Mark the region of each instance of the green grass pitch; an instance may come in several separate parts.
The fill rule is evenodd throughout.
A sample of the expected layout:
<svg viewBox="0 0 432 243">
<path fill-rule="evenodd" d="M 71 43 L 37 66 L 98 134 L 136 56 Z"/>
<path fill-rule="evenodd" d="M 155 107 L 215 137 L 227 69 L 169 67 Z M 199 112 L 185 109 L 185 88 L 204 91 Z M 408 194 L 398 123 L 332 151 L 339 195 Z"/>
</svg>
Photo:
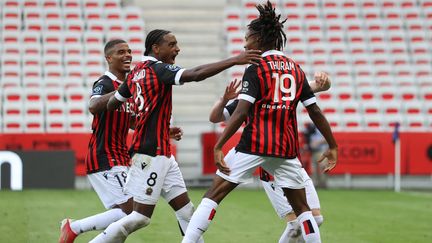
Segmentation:
<svg viewBox="0 0 432 243">
<path fill-rule="evenodd" d="M 323 242 L 334 243 L 412 243 L 432 242 L 432 193 L 403 192 L 398 194 L 389 191 L 343 190 L 318 190 L 325 222 L 320 229 Z M 91 191 L 63 190 L 28 190 L 21 192 L 0 191 L 0 243 L 11 243 L 32 242 L 39 243 L 57 242 L 59 234 L 59 223 L 64 217 L 79 218 L 100 212 L 104 210 L 95 193 Z M 277 217 L 262 190 L 242 190 L 238 189 L 229 195 L 218 209 L 213 223 L 205 235 L 206 243 L 215 243 L 230 242 L 234 243 L 277 242 L 280 234 L 285 226 L 284 222 Z M 133 233 L 126 242 L 180 242 L 181 239 L 174 213 L 165 201 L 161 200 L 157 206 L 150 226 Z M 190 190 L 190 196 L 196 206 L 199 202 L 204 190 Z M 87 242 L 98 233 L 88 232 L 78 237 L 76 243 Z"/>
</svg>

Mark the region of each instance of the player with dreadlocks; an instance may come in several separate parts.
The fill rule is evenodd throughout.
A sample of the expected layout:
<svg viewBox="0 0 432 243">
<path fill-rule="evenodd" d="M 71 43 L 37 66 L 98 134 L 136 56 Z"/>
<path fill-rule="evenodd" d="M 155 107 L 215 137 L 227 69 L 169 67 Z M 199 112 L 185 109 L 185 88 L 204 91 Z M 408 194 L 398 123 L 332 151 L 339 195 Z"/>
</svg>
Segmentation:
<svg viewBox="0 0 432 243">
<path fill-rule="evenodd" d="M 314 219 L 306 200 L 304 185 L 305 178 L 302 172 L 302 165 L 298 158 L 299 154 L 299 145 L 297 131 L 296 108 L 300 100 L 306 108 L 311 119 L 323 135 L 329 145 L 329 149 L 324 153 L 320 161 L 327 159 L 326 171 L 330 170 L 336 165 L 337 157 L 337 145 L 327 121 L 320 109 L 316 104 L 316 99 L 300 66 L 281 52 L 287 37 L 283 32 L 283 23 L 268 0 L 267 4 L 257 6 L 260 16 L 249 24 L 245 39 L 245 49 L 257 49 L 263 51 L 262 58 L 258 65 L 251 65 L 246 68 L 242 82 L 242 88 L 237 98 L 238 103 L 225 129 L 214 147 L 214 159 L 218 169 L 212 185 L 205 195 L 192 217 L 182 243 L 195 243 L 208 228 L 216 212 L 217 207 L 226 196 L 241 183 L 250 181 L 256 168 L 260 166 L 274 176 L 275 186 L 282 189 L 293 209 L 301 226 L 303 238 L 308 243 L 321 243 L 319 229 Z M 222 150 L 223 146 L 246 120 L 246 124 L 239 143 L 224 157 Z"/>
<path fill-rule="evenodd" d="M 248 50 L 236 56 L 215 63 L 205 64 L 189 69 L 185 69 L 174 65 L 176 57 L 180 51 L 175 36 L 169 31 L 157 29 L 148 33 L 145 43 L 146 49 L 141 63 L 137 64 L 117 90 L 110 98 L 107 105 L 107 110 L 115 110 L 129 99 L 133 97 L 135 111 L 137 115 L 130 153 L 132 155 L 131 164 L 124 187 L 124 192 L 133 196 L 133 212 L 119 220 L 109 226 L 91 242 L 116 243 L 125 241 L 129 234 L 149 225 L 155 207 L 160 197 L 165 199 L 175 212 L 181 231 L 185 232 L 194 208 L 188 196 L 184 180 L 175 158 L 171 155 L 169 136 L 169 128 L 172 110 L 172 86 L 194 81 L 201 81 L 235 65 L 239 65 L 255 63 L 261 59 L 261 50 Z"/>
</svg>

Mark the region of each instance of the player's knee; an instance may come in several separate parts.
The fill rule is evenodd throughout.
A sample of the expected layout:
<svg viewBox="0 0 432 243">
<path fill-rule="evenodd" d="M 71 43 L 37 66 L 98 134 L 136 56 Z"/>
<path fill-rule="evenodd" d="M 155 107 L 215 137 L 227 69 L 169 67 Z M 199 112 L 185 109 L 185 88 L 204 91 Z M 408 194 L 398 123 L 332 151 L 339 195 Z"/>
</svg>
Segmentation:
<svg viewBox="0 0 432 243">
<path fill-rule="evenodd" d="M 134 211 L 130 214 L 129 214 L 127 218 L 128 218 L 123 225 L 124 229 L 128 232 L 126 233 L 129 234 L 141 228 L 145 227 L 150 224 L 150 218 L 137 212 Z"/>
<path fill-rule="evenodd" d="M 314 216 L 314 218 L 318 226 L 319 226 L 323 223 L 324 219 L 322 215 L 316 215 L 318 216 Z"/>
<path fill-rule="evenodd" d="M 190 202 L 184 206 L 180 209 L 175 212 L 178 219 L 184 220 L 188 222 L 189 222 L 194 212 L 194 206 L 192 202 Z"/>
</svg>

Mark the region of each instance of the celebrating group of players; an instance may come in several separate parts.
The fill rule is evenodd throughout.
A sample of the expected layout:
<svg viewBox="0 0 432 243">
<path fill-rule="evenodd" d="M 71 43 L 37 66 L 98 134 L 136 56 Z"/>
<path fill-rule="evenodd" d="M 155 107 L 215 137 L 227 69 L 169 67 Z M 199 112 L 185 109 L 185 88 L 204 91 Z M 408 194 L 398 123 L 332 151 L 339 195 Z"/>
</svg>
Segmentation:
<svg viewBox="0 0 432 243">
<path fill-rule="evenodd" d="M 145 52 L 141 62 L 131 70 L 132 55 L 128 45 L 124 40 L 111 40 L 106 45 L 104 51 L 109 70 L 94 83 L 89 108 L 94 117 L 86 162 L 88 179 L 108 211 L 79 220 L 63 219 L 59 243 L 71 243 L 81 233 L 93 230 L 105 230 L 90 242 L 124 242 L 129 234 L 148 225 L 156 204 L 161 196 L 168 202 L 175 212 L 183 238 L 183 243 L 204 242 L 202 235 L 208 228 L 216 212 L 217 207 L 226 195 L 238 185 L 250 181 L 255 170 L 260 167 L 262 184 L 279 217 L 287 219 L 287 226 L 278 242 L 321 242 L 318 226 L 323 222 L 318 197 L 311 181 L 298 158 L 299 150 L 296 108 L 299 101 L 306 107 L 309 115 L 328 143 L 329 147 L 320 160 L 327 159 L 326 169 L 331 170 L 337 163 L 337 146 L 329 125 L 316 103 L 315 92 L 328 90 L 330 82 L 328 75 L 321 72 L 315 74 L 315 80 L 309 84 L 301 67 L 281 52 L 286 40 L 283 30 L 284 23 L 276 13 L 270 2 L 257 6 L 260 16 L 248 25 L 244 52 L 235 57 L 185 70 L 174 64 L 180 50 L 175 37 L 170 31 L 157 29 L 148 33 L 145 43 Z M 210 114 L 210 122 L 227 121 L 227 126 L 214 147 L 215 164 L 218 168 L 213 183 L 196 210 L 189 198 L 181 172 L 175 159 L 170 150 L 170 139 L 180 140 L 183 133 L 179 127 L 170 127 L 172 108 L 172 86 L 194 81 L 201 81 L 233 66 L 248 64 L 241 82 L 233 81 L 228 85 L 222 98 L 217 101 Z M 239 144 L 225 156 L 221 150 L 223 146 L 244 122 L 246 123 Z M 126 141 L 129 128 L 134 129 L 132 144 L 128 147 Z"/>
</svg>

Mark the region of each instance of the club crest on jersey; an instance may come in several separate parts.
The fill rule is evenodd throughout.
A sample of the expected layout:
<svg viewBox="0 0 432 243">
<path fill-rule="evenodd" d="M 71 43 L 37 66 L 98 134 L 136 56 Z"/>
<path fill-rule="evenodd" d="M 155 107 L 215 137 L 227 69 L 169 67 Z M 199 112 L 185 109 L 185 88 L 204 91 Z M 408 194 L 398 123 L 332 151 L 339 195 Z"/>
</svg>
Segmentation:
<svg viewBox="0 0 432 243">
<path fill-rule="evenodd" d="M 180 67 L 172 64 L 173 65 L 168 65 L 164 67 L 167 68 L 169 70 L 174 72 L 180 70 Z"/>
<path fill-rule="evenodd" d="M 140 72 L 135 74 L 132 80 L 133 82 L 137 82 L 142 79 L 144 79 L 146 74 L 145 71 L 146 70 L 141 70 Z"/>
<path fill-rule="evenodd" d="M 103 86 L 102 88 L 102 86 L 98 86 L 93 89 L 93 94 L 96 95 L 101 95 L 102 93 Z"/>
<path fill-rule="evenodd" d="M 242 83 L 243 89 L 242 87 L 242 92 L 247 92 L 248 90 L 249 82 L 247 81 L 243 81 Z"/>
<path fill-rule="evenodd" d="M 146 195 L 150 195 L 149 196 L 152 194 L 153 190 L 151 187 L 148 187 L 146 190 Z"/>
</svg>

